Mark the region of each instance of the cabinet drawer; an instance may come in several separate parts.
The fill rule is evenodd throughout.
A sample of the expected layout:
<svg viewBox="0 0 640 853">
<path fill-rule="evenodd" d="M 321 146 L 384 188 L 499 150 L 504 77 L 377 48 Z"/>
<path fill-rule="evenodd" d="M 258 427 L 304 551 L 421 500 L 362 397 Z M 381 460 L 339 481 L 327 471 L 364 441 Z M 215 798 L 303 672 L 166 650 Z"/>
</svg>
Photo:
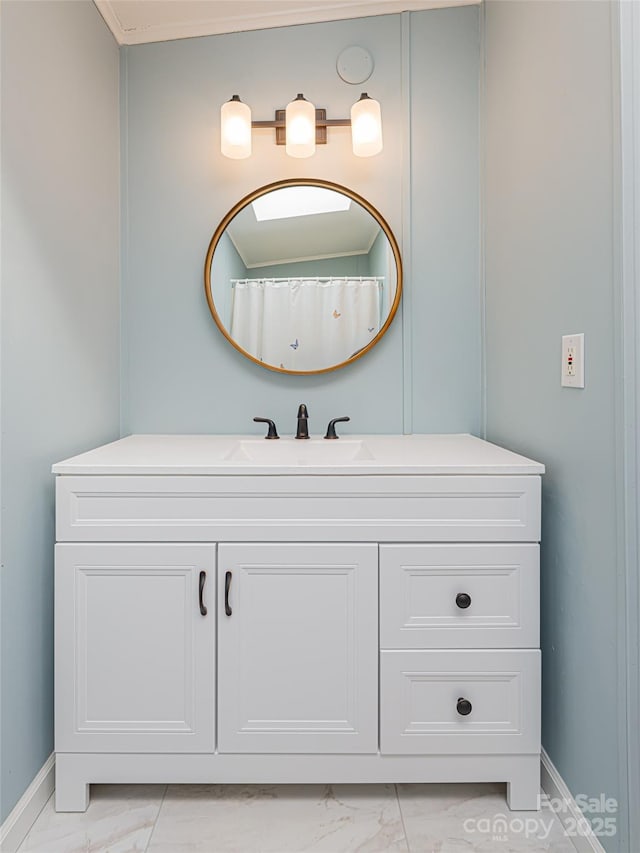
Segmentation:
<svg viewBox="0 0 640 853">
<path fill-rule="evenodd" d="M 380 640 L 382 649 L 425 648 L 536 648 L 539 644 L 539 547 L 533 544 L 505 545 L 380 545 Z"/>
<path fill-rule="evenodd" d="M 515 754 L 538 753 L 540 745 L 540 652 L 535 650 L 519 651 L 431 651 L 416 650 L 412 651 L 385 651 L 381 653 L 381 753 L 386 754 Z M 458 703 L 462 699 L 470 703 L 470 708 Z"/>
</svg>

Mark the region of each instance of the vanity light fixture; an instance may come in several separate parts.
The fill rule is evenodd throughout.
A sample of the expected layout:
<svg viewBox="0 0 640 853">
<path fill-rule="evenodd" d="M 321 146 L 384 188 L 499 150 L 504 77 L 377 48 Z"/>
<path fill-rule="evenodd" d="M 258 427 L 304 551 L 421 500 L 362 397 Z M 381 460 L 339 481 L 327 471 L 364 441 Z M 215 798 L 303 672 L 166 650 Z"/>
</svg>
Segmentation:
<svg viewBox="0 0 640 853">
<path fill-rule="evenodd" d="M 303 94 L 298 94 L 296 98 L 287 105 L 285 113 L 286 154 L 295 158 L 306 158 L 315 154 L 316 140 L 316 110 L 314 105 L 304 98 Z"/>
<path fill-rule="evenodd" d="M 243 159 L 251 156 L 251 129 L 274 128 L 276 133 L 276 145 L 286 145 L 286 154 L 296 158 L 305 158 L 314 155 L 316 144 L 327 144 L 327 127 L 351 127 L 353 154 L 359 157 L 373 156 L 383 149 L 381 111 L 379 102 L 362 93 L 361 98 L 351 107 L 351 117 L 347 119 L 327 119 L 325 109 L 318 109 L 301 94 L 289 103 L 285 110 L 276 110 L 274 121 L 251 121 L 251 109 L 235 95 L 221 107 L 221 154 L 232 159 Z"/>
<path fill-rule="evenodd" d="M 243 159 L 249 157 L 252 151 L 251 142 L 251 109 L 241 101 L 238 95 L 235 95 L 221 107 L 221 151 L 224 156 L 233 159 Z"/>
<path fill-rule="evenodd" d="M 373 156 L 381 151 L 383 147 L 380 103 L 363 93 L 360 98 L 351 108 L 352 145 L 354 155 L 361 157 Z"/>
</svg>

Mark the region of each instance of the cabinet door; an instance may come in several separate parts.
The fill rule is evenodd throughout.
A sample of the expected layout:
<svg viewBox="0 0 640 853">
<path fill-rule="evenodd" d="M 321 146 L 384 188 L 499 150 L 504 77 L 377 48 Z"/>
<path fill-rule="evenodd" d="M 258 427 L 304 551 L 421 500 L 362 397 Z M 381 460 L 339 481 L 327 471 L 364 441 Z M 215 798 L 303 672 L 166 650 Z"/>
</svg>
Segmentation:
<svg viewBox="0 0 640 853">
<path fill-rule="evenodd" d="M 220 752 L 251 753 L 376 753 L 378 705 L 377 548 L 376 544 L 265 544 L 219 545 L 218 562 L 219 631 L 218 636 L 218 748 Z"/>
<path fill-rule="evenodd" d="M 70 544 L 56 546 L 56 750 L 76 752 L 211 752 L 214 748 L 215 545 L 167 544 Z M 206 615 L 200 609 L 201 572 L 204 580 L 202 599 Z"/>
</svg>

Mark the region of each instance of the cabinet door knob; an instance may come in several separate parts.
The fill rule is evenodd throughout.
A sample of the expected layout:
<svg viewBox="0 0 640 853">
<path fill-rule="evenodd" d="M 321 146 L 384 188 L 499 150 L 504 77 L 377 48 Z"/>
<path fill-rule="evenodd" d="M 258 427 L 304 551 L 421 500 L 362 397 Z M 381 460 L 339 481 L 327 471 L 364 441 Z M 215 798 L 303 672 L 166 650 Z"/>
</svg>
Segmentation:
<svg viewBox="0 0 640 853">
<path fill-rule="evenodd" d="M 458 714 L 465 716 L 469 715 L 472 710 L 472 703 L 468 700 L 464 698 L 459 698 L 457 701 L 457 706 L 456 706 Z"/>
<path fill-rule="evenodd" d="M 457 606 L 461 609 L 465 609 L 469 607 L 471 603 L 471 596 L 466 593 L 457 593 L 455 601 Z"/>
<path fill-rule="evenodd" d="M 206 616 L 208 612 L 203 600 L 203 595 L 206 578 L 206 571 L 200 571 L 199 580 L 199 604 L 200 612 L 202 616 Z"/>
<path fill-rule="evenodd" d="M 227 616 L 232 616 L 232 609 L 229 602 L 229 597 L 231 585 L 232 577 L 232 571 L 227 571 L 225 575 L 225 612 Z"/>
</svg>

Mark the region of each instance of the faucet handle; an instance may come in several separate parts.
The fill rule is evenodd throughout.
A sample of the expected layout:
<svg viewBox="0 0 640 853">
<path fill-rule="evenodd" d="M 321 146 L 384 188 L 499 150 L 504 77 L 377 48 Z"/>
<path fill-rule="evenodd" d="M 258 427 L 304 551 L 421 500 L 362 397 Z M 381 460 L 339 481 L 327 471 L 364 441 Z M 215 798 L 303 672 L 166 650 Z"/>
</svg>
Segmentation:
<svg viewBox="0 0 640 853">
<path fill-rule="evenodd" d="M 253 420 L 255 422 L 268 424 L 268 432 L 264 439 L 279 439 L 277 432 L 276 426 L 273 420 L 266 418 L 258 417 L 254 417 Z"/>
<path fill-rule="evenodd" d="M 341 422 L 349 422 L 351 417 L 345 416 L 330 420 L 327 428 L 327 432 L 324 438 L 327 439 L 337 439 L 341 436 L 336 435 L 335 424 Z"/>
</svg>

